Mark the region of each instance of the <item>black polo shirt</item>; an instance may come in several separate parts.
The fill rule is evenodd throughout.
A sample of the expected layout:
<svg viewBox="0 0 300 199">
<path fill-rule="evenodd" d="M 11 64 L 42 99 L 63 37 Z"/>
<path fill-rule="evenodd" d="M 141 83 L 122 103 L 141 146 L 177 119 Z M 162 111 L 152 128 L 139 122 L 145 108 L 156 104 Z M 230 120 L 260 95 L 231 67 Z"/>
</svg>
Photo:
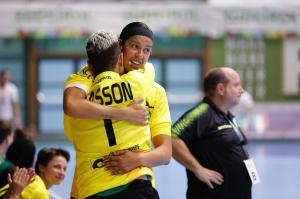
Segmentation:
<svg viewBox="0 0 300 199">
<path fill-rule="evenodd" d="M 214 183 L 214 189 L 210 189 L 206 184 L 202 182 L 190 171 L 186 169 L 188 181 L 187 199 L 251 199 L 251 181 L 243 161 L 249 158 L 243 146 L 247 142 L 246 137 L 242 133 L 243 141 L 238 137 L 229 121 L 233 121 L 233 115 L 230 113 L 226 114 L 216 107 L 208 98 L 204 98 L 203 101 L 185 113 L 172 127 L 172 136 L 178 137 L 184 141 L 191 152 L 201 165 L 209 169 L 215 170 L 223 175 L 224 179 L 224 183 L 219 186 Z"/>
</svg>

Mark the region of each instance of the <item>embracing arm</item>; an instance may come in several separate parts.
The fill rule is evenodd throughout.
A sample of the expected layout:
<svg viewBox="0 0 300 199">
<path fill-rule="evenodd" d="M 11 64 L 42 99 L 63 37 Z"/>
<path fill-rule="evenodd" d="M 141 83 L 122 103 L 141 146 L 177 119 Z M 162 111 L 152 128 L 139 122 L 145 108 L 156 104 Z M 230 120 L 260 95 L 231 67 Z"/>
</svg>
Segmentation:
<svg viewBox="0 0 300 199">
<path fill-rule="evenodd" d="M 169 164 L 172 155 L 171 136 L 167 135 L 158 135 L 153 138 L 154 148 L 155 149 L 147 153 L 141 153 L 141 165 L 144 166 L 149 167 L 153 167 L 161 165 L 165 165 Z"/>
<path fill-rule="evenodd" d="M 123 174 L 128 172 L 140 166 L 153 167 L 161 165 L 165 165 L 169 163 L 172 154 L 171 139 L 170 135 L 158 135 L 153 138 L 155 148 L 149 152 L 142 152 L 138 153 L 127 150 L 123 150 L 117 151 L 110 155 L 105 157 L 104 164 L 106 169 L 111 171 L 111 173 L 115 175 L 118 174 Z"/>
<path fill-rule="evenodd" d="M 63 103 L 63 107 L 65 114 L 75 118 L 88 119 L 109 119 L 124 120 L 138 124 L 143 125 L 148 124 L 148 111 L 146 107 L 139 104 L 144 100 L 140 99 L 136 100 L 128 107 L 117 108 L 106 106 L 91 102 L 85 99 L 86 94 L 84 90 L 76 87 L 69 87 L 64 92 Z"/>
<path fill-rule="evenodd" d="M 223 176 L 219 173 L 215 171 L 206 168 L 202 166 L 192 154 L 184 142 L 180 139 L 176 137 L 172 137 L 172 143 L 173 157 L 181 164 L 186 168 L 194 173 L 198 179 L 207 184 L 210 188 L 214 189 L 213 183 L 220 185 L 223 183 Z"/>
</svg>

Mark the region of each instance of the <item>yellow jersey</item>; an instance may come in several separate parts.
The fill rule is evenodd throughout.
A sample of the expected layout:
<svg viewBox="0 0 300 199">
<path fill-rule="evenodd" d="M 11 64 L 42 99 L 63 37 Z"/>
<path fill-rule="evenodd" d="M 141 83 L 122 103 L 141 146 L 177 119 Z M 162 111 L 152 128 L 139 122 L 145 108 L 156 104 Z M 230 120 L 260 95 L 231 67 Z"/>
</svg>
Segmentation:
<svg viewBox="0 0 300 199">
<path fill-rule="evenodd" d="M 162 86 L 155 82 L 154 82 L 151 88 L 147 94 L 146 103 L 148 107 L 150 115 L 149 126 L 150 124 L 150 130 L 152 138 L 158 135 L 166 135 L 171 136 L 171 120 L 168 102 L 165 90 Z"/>
<path fill-rule="evenodd" d="M 158 84 L 154 82 L 151 88 L 147 94 L 146 103 L 149 109 L 150 117 L 150 130 L 152 138 L 158 135 L 171 135 L 171 120 L 167 98 L 166 93 L 164 88 Z M 76 87 L 81 89 L 88 93 L 92 84 L 93 80 L 91 73 L 87 71 L 88 69 L 86 65 L 76 74 L 71 74 L 65 84 L 65 89 L 72 87 Z M 73 140 L 72 132 L 69 121 L 70 117 L 64 114 L 64 125 L 66 137 L 71 141 Z M 77 173 L 75 167 L 75 171 L 72 186 L 71 194 L 74 198 L 78 198 L 77 182 Z M 154 178 L 152 175 L 152 179 L 154 182 Z M 151 63 L 147 63 L 147 65 Z"/>
<path fill-rule="evenodd" d="M 146 103 L 149 109 L 150 117 L 150 124 L 151 134 L 152 138 L 157 135 L 161 135 L 162 134 L 167 135 L 171 135 L 171 120 L 168 102 L 165 90 L 162 86 L 155 82 L 154 82 L 151 88 L 147 94 Z M 94 80 L 93 75 L 88 69 L 88 66 L 85 66 L 75 74 L 70 75 L 65 83 L 65 89 L 72 87 L 76 87 L 81 89 L 88 93 Z M 64 131 L 66 136 L 68 140 L 72 141 L 72 133 L 69 120 L 70 118 L 68 115 L 64 114 Z M 151 64 L 147 62 L 146 67 Z"/>
<path fill-rule="evenodd" d="M 42 179 L 37 175 L 34 176 L 34 181 L 29 184 L 29 185 L 25 187 L 21 193 L 21 199 L 50 199 L 50 195 Z M 8 192 L 9 188 L 9 184 L 6 185 L 0 189 L 0 198 L 1 198 Z"/>
<path fill-rule="evenodd" d="M 8 184 L 4 185 L 4 186 L 0 188 L 0 198 L 1 198 L 6 194 L 9 189 L 9 184 Z"/>
<path fill-rule="evenodd" d="M 82 68 L 75 74 L 71 74 L 66 81 L 64 86 L 64 90 L 71 87 L 76 87 L 81 89 L 88 93 L 90 89 L 94 79 L 93 74 L 89 69 L 87 65 Z M 71 141 L 73 140 L 72 132 L 69 120 L 70 120 L 70 117 L 68 115 L 64 114 L 64 130 L 66 138 Z"/>
<path fill-rule="evenodd" d="M 127 149 L 136 152 L 143 152 L 151 150 L 151 139 L 149 126 L 141 126 L 125 121 L 104 119 L 106 120 L 78 119 L 71 118 L 70 121 L 70 126 L 73 137 L 73 141 L 76 152 L 76 165 L 78 176 L 76 184 L 80 188 L 78 191 L 78 198 L 84 198 L 99 192 L 129 183 L 138 177 L 144 175 L 154 176 L 151 168 L 141 167 L 135 169 L 125 174 L 112 176 L 109 171 L 105 171 L 102 164 L 102 157 L 118 150 Z M 122 107 L 129 105 L 133 99 L 140 98 L 146 98 L 146 92 L 149 91 L 154 81 L 154 68 L 150 63 L 143 70 L 135 71 L 131 71 L 121 76 L 115 72 L 107 71 L 100 74 L 94 79 L 91 89 L 87 96 L 88 100 L 107 106 Z"/>
<path fill-rule="evenodd" d="M 39 175 L 35 175 L 34 179 L 35 180 L 26 187 L 24 189 L 21 194 L 21 198 L 24 199 L 50 199 L 50 195 L 47 189 L 45 184 Z"/>
</svg>

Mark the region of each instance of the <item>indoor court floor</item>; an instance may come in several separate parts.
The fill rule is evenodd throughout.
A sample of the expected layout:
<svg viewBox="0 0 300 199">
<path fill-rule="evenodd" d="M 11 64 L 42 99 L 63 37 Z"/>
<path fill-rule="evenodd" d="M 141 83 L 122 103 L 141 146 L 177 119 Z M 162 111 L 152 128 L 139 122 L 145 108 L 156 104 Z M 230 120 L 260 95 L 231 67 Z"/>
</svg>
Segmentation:
<svg viewBox="0 0 300 199">
<path fill-rule="evenodd" d="M 260 176 L 261 183 L 253 186 L 253 199 L 300 199 L 300 141 L 250 141 L 248 148 L 250 154 L 253 158 Z M 155 168 L 156 184 L 161 199 L 185 199 L 186 182 L 185 169 L 173 159 L 172 160 L 169 165 Z M 58 186 L 54 186 L 52 190 L 64 199 L 68 199 L 69 195 L 68 191 L 71 185 L 75 161 L 75 153 L 71 144 L 66 141 L 37 141 L 37 148 L 39 149 L 44 146 L 51 147 L 62 147 L 70 151 L 71 155 L 71 160 L 68 166 L 66 178 L 62 184 Z"/>
</svg>

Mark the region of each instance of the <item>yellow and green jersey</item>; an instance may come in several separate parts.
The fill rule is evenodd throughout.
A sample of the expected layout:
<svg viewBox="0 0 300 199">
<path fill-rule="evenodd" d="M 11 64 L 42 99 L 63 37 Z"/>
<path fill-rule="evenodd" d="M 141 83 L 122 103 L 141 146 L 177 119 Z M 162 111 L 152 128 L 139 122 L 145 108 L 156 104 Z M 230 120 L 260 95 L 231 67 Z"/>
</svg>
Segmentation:
<svg viewBox="0 0 300 199">
<path fill-rule="evenodd" d="M 151 136 L 152 138 L 158 135 L 171 135 L 171 121 L 167 97 L 164 88 L 155 82 L 150 89 L 147 94 L 146 102 L 148 107 L 149 107 Z M 85 66 L 76 74 L 71 75 L 68 79 L 65 84 L 65 89 L 71 87 L 76 87 L 81 89 L 88 93 L 93 82 L 93 78 L 90 72 L 87 71 L 87 66 Z M 70 122 L 69 123 L 70 117 L 66 115 L 64 117 L 64 123 L 65 133 L 69 140 L 73 140 L 72 132 Z M 76 185 L 77 173 L 75 173 L 72 186 L 71 195 L 76 198 L 78 198 L 77 195 L 78 190 Z M 151 65 L 150 63 L 147 63 L 146 66 Z M 101 164 L 101 161 L 98 162 Z M 151 178 L 154 180 L 154 177 Z"/>
<path fill-rule="evenodd" d="M 76 73 L 69 76 L 64 85 L 64 89 L 66 89 L 70 87 L 77 87 L 83 90 L 87 93 L 89 92 L 89 88 L 90 89 L 93 82 L 94 78 L 92 71 L 90 70 L 89 69 L 88 65 L 87 65 L 82 68 Z"/>
<path fill-rule="evenodd" d="M 69 118 L 69 126 L 72 133 L 74 146 L 76 151 L 76 165 L 78 174 L 77 185 L 80 189 L 78 191 L 78 198 L 84 198 L 93 194 L 126 184 L 143 175 L 153 176 L 152 169 L 145 167 L 139 167 L 125 174 L 112 176 L 109 172 L 104 170 L 102 163 L 102 157 L 108 155 L 112 152 L 124 149 L 130 150 L 134 152 L 146 152 L 151 150 L 151 138 L 149 126 L 141 126 L 125 121 L 104 119 L 106 120 L 80 119 Z M 134 98 L 146 98 L 146 92 L 150 90 L 154 80 L 154 68 L 150 63 L 142 70 L 129 72 L 121 76 L 114 72 L 109 71 L 99 74 L 94 80 L 90 90 L 86 98 L 93 102 L 108 106 L 119 107 L 128 106 Z"/>
<path fill-rule="evenodd" d="M 157 135 L 163 134 L 170 135 L 171 130 L 171 121 L 168 103 L 167 97 L 164 88 L 155 82 L 150 89 L 147 94 L 147 106 L 149 107 L 150 119 L 150 124 L 151 134 L 152 138 Z M 75 74 L 70 75 L 65 84 L 65 89 L 72 87 L 76 87 L 82 89 L 88 94 L 94 79 L 92 73 L 88 70 L 88 66 L 84 66 L 82 69 Z M 71 118 L 67 115 L 64 115 L 64 131 L 67 138 L 72 142 L 72 133 L 69 120 Z M 147 63 L 146 66 L 151 65 L 151 63 Z"/>
<path fill-rule="evenodd" d="M 155 82 L 154 83 L 148 93 L 147 92 L 146 105 L 148 106 L 150 115 L 150 129 L 152 138 L 158 135 L 171 135 L 171 120 L 168 102 L 165 90 L 162 86 Z"/>
<path fill-rule="evenodd" d="M 66 81 L 64 86 L 64 90 L 71 87 L 76 87 L 81 89 L 88 93 L 90 89 L 94 79 L 93 74 L 89 69 L 87 65 L 82 68 L 76 73 L 75 74 L 71 74 Z M 66 138 L 71 141 L 73 140 L 72 131 L 70 125 L 70 118 L 68 115 L 64 114 L 64 130 Z"/>
</svg>

